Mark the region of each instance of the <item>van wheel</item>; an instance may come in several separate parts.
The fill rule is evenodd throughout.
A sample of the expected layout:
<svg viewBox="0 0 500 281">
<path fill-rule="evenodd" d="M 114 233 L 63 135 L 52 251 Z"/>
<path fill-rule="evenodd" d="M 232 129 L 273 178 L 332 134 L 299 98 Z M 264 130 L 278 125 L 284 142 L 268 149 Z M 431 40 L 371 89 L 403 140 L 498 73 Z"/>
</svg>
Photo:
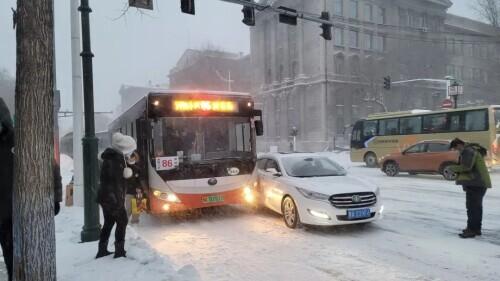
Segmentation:
<svg viewBox="0 0 500 281">
<path fill-rule="evenodd" d="M 387 176 L 393 177 L 398 175 L 399 173 L 399 167 L 397 163 L 393 161 L 391 161 L 384 164 L 384 172 L 385 172 Z"/>
<path fill-rule="evenodd" d="M 456 173 L 452 172 L 450 168 L 452 164 L 444 164 L 442 170 L 441 168 L 441 173 L 446 180 L 450 181 L 454 181 L 456 179 L 457 175 Z"/>
<path fill-rule="evenodd" d="M 372 152 L 370 152 L 365 155 L 364 160 L 366 164 L 366 166 L 372 168 L 377 167 L 378 163 L 376 154 Z"/>
</svg>

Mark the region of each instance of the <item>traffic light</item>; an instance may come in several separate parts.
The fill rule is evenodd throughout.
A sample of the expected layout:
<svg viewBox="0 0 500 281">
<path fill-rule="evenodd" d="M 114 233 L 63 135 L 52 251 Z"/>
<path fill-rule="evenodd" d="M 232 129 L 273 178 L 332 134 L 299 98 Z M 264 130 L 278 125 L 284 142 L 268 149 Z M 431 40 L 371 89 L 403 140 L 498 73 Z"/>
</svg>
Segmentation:
<svg viewBox="0 0 500 281">
<path fill-rule="evenodd" d="M 282 23 L 292 25 L 297 25 L 297 17 L 296 15 L 294 16 L 284 13 L 280 13 L 279 16 L 279 22 Z M 297 14 L 297 10 L 286 7 L 281 6 L 277 8 L 280 10 L 286 11 Z"/>
<path fill-rule="evenodd" d="M 181 0 L 181 10 L 184 14 L 185 13 L 193 15 L 195 14 L 195 0 Z"/>
<path fill-rule="evenodd" d="M 255 26 L 255 10 L 253 7 L 245 6 L 244 6 L 242 10 L 244 17 L 242 21 L 245 25 L 250 26 Z"/>
<path fill-rule="evenodd" d="M 384 76 L 384 89 L 389 90 L 390 90 L 391 86 L 391 78 L 390 76 L 386 76 L 385 78 Z"/>
<path fill-rule="evenodd" d="M 328 24 L 324 23 L 320 26 L 322 30 L 323 31 L 321 35 L 325 40 L 332 40 L 332 24 Z M 329 21 L 330 19 L 330 17 L 329 12 L 325 11 L 324 10 L 321 14 L 321 19 Z"/>
</svg>

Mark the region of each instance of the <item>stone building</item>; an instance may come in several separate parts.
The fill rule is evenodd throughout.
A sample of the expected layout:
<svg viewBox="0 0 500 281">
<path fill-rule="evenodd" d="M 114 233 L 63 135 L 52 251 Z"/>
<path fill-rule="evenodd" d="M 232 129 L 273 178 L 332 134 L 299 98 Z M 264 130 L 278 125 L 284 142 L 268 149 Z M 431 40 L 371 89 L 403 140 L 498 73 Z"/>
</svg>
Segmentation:
<svg viewBox="0 0 500 281">
<path fill-rule="evenodd" d="M 382 111 L 395 111 L 415 108 L 424 109 L 436 109 L 446 96 L 445 85 L 441 83 L 418 82 L 394 85 L 389 92 L 382 88 L 383 77 L 389 75 L 395 81 L 423 78 L 443 79 L 448 75 L 460 77 L 451 67 L 470 64 L 470 59 L 461 58 L 459 53 L 451 51 L 449 40 L 462 40 L 462 44 L 471 42 L 470 37 L 481 37 L 483 41 L 491 40 L 491 29 L 484 35 L 485 30 L 477 27 L 477 22 L 459 20 L 456 16 L 448 15 L 447 10 L 453 3 L 446 0 L 281 0 L 274 3 L 319 15 L 323 11 L 329 11 L 335 24 L 332 42 L 321 39 L 319 24 L 298 20 L 297 27 L 279 23 L 277 14 L 264 11 L 256 13 L 257 25 L 251 28 L 251 56 L 253 68 L 253 78 L 252 91 L 264 111 L 265 135 L 261 142 L 265 150 L 271 145 L 278 145 L 282 151 L 288 149 L 290 138 L 290 127 L 298 127 L 298 150 L 320 150 L 331 149 L 335 143 L 348 140 L 349 124 L 372 113 Z M 488 92 L 479 93 L 478 89 L 478 97 L 488 96 Z M 472 90 L 472 82 L 465 90 Z M 480 67 L 485 71 L 489 71 L 489 67 Z"/>
<path fill-rule="evenodd" d="M 213 49 L 200 50 L 188 49 L 184 53 L 180 58 L 174 68 L 170 70 L 169 76 L 171 89 L 192 89 L 213 90 L 226 91 L 249 92 L 251 83 L 250 68 L 250 55 L 237 54 Z"/>
</svg>

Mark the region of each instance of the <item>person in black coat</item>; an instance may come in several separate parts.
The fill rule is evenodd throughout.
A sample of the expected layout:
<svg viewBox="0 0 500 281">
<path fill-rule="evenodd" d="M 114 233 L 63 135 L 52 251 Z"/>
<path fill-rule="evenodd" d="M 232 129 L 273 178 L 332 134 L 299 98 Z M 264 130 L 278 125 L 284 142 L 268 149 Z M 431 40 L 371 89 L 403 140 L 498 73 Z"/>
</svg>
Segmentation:
<svg viewBox="0 0 500 281">
<path fill-rule="evenodd" d="M 0 165 L 0 242 L 4 259 L 8 273 L 9 280 L 12 280 L 13 261 L 13 245 L 12 222 L 12 215 L 13 209 L 12 204 L 12 200 L 14 169 L 14 130 L 10 112 L 2 98 L 0 98 L 0 159 L 2 159 L 2 165 Z M 54 186 L 55 206 L 54 204 L 55 216 L 60 212 L 60 203 L 62 200 L 62 185 L 59 167 L 54 160 L 53 178 L 54 176 Z"/>
<path fill-rule="evenodd" d="M 136 199 L 136 204 L 140 204 L 140 200 L 142 200 L 144 193 L 145 187 L 144 189 L 145 183 L 143 180 L 144 176 L 141 167 L 140 158 L 138 153 L 134 152 L 131 157 L 127 161 L 127 166 L 132 169 L 133 174 L 131 178 L 126 181 L 127 187 L 127 192 L 125 205 L 127 212 L 127 218 L 129 218 L 131 223 L 139 223 L 139 214 L 133 214 L 132 200 Z"/>
<path fill-rule="evenodd" d="M 0 240 L 5 263 L 7 268 L 9 280 L 12 280 L 13 256 L 12 216 L 12 204 L 13 172 L 13 163 L 14 131 L 9 111 L 3 100 L 0 97 L 0 159 L 2 159 L 2 165 L 0 165 L 0 193 Z"/>
<path fill-rule="evenodd" d="M 124 248 L 125 241 L 126 227 L 128 222 L 127 213 L 125 206 L 125 199 L 127 186 L 126 182 L 133 174 L 132 170 L 127 166 L 127 160 L 136 149 L 137 146 L 135 141 L 132 137 L 124 135 L 120 133 L 115 133 L 112 138 L 112 147 L 105 150 L 101 155 L 102 163 L 100 178 L 100 186 L 97 196 L 97 201 L 102 207 L 104 218 L 104 224 L 100 234 L 99 246 L 96 258 L 103 257 L 112 254 L 107 249 L 108 243 L 112 228 L 116 223 L 115 238 L 115 254 L 113 258 L 126 257 L 126 252 Z"/>
</svg>

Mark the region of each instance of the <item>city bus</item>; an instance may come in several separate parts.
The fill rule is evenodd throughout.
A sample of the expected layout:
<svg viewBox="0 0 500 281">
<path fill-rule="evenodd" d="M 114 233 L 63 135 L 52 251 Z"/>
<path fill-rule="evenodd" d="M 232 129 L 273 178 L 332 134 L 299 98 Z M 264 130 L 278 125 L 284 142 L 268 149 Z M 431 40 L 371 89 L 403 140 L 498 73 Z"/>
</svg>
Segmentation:
<svg viewBox="0 0 500 281">
<path fill-rule="evenodd" d="M 256 161 L 256 136 L 263 135 L 262 112 L 254 108 L 254 102 L 251 96 L 245 93 L 206 91 L 174 91 L 169 90 L 149 93 L 108 125 L 110 135 L 117 131 L 131 136 L 137 140 L 137 151 L 140 157 L 140 164 L 145 176 L 142 180 L 147 183 L 148 211 L 154 215 L 225 205 L 239 205 L 253 202 L 256 183 L 252 176 Z"/>
<path fill-rule="evenodd" d="M 374 114 L 365 119 L 359 121 L 354 124 L 352 132 L 350 149 L 352 162 L 365 162 L 368 167 L 376 167 L 381 159 L 388 154 L 403 151 L 410 146 L 418 142 L 426 140 L 451 140 L 458 137 L 467 142 L 472 142 L 480 144 L 488 150 L 487 163 L 489 167 L 500 164 L 500 106 L 480 106 L 476 107 L 434 111 L 417 111 Z"/>
</svg>

